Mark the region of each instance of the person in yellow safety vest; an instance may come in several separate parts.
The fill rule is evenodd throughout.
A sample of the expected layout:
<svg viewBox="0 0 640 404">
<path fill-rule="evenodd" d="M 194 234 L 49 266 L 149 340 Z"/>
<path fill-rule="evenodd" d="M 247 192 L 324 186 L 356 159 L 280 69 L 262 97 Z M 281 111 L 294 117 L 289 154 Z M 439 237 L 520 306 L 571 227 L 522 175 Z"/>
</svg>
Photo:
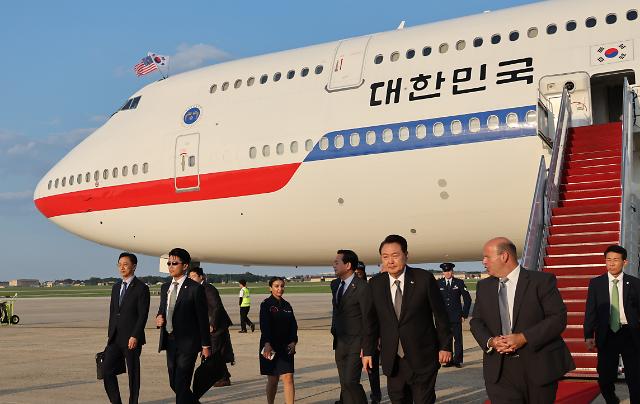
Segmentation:
<svg viewBox="0 0 640 404">
<path fill-rule="evenodd" d="M 253 333 L 255 330 L 255 325 L 248 317 L 249 312 L 251 303 L 250 292 L 246 285 L 246 279 L 240 279 L 239 282 L 240 288 L 239 299 L 240 313 L 241 325 L 241 329 L 238 333 L 247 333 L 247 329 L 246 326 L 249 325 Z"/>
</svg>

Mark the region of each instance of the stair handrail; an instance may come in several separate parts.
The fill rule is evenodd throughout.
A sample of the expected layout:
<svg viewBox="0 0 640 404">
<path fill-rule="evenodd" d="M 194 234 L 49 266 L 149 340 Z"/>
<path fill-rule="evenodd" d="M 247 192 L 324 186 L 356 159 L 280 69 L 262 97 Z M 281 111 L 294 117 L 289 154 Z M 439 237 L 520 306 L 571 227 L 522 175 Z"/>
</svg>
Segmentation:
<svg viewBox="0 0 640 404">
<path fill-rule="evenodd" d="M 636 96 L 627 79 L 625 77 L 623 89 L 622 145 L 621 178 L 622 194 L 621 203 L 620 238 L 621 245 L 625 247 L 628 251 L 628 256 L 629 264 L 626 269 L 633 275 L 638 276 L 638 230 L 635 228 L 634 221 L 637 226 L 637 198 L 633 195 L 632 191 L 633 156 L 634 144 L 633 127 L 635 123 L 634 105 Z"/>
<path fill-rule="evenodd" d="M 547 169 L 544 156 L 541 156 L 536 184 L 524 247 L 522 259 L 522 266 L 530 270 L 539 270 L 538 264 L 540 251 L 542 244 L 542 236 L 544 231 L 545 199 L 545 192 L 547 176 Z"/>
<path fill-rule="evenodd" d="M 552 210 L 558 205 L 561 176 L 564 168 L 565 158 L 565 151 L 571 120 L 571 96 L 566 86 L 563 91 L 556 128 L 556 134 L 554 139 L 550 165 L 546 182 L 544 216 L 544 225 L 541 237 L 540 247 L 535 267 L 541 270 L 544 265 L 543 261 L 546 249 L 548 243 L 549 229 L 551 225 Z"/>
</svg>

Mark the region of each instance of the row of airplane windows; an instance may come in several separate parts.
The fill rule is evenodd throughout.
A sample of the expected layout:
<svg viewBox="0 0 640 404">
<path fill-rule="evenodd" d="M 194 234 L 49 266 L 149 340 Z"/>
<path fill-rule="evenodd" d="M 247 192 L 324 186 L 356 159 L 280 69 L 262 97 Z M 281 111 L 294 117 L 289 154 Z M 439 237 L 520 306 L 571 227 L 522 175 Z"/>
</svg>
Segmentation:
<svg viewBox="0 0 640 404">
<path fill-rule="evenodd" d="M 85 183 L 91 183 L 92 175 L 89 171 L 83 174 L 72 175 L 68 177 L 57 178 L 54 180 L 49 180 L 48 185 L 48 189 L 70 186 L 79 185 L 83 183 L 83 178 Z M 108 180 L 110 177 L 116 179 L 121 173 L 122 177 L 127 177 L 129 174 L 129 166 L 123 166 L 120 171 L 119 167 L 114 167 L 112 170 L 104 169 L 101 174 L 100 170 L 95 170 L 93 173 L 93 180 L 98 183 L 102 176 L 102 180 Z M 131 167 L 131 173 L 134 177 L 139 174 L 139 165 L 134 163 Z M 149 171 L 149 163 L 144 163 L 142 166 L 142 173 L 146 175 Z"/>
<path fill-rule="evenodd" d="M 300 70 L 300 77 L 308 77 L 311 68 L 305 67 Z M 283 76 L 281 72 L 277 72 L 273 74 L 272 79 L 276 83 L 281 80 Z M 259 80 L 259 84 L 266 84 L 269 79 L 269 74 L 263 74 Z M 233 89 L 239 89 L 243 83 L 243 79 L 236 79 L 233 85 Z M 255 77 L 251 76 L 246 81 L 246 86 L 250 87 L 254 85 L 256 81 Z M 324 65 L 317 65 L 314 70 L 315 75 L 320 75 L 324 69 Z M 231 85 L 229 81 L 225 81 L 219 88 L 223 91 L 227 91 Z M 287 71 L 286 78 L 289 79 L 293 79 L 296 75 L 296 70 L 291 70 Z M 213 94 L 218 90 L 218 84 L 213 84 L 210 88 L 210 93 Z"/>
<path fill-rule="evenodd" d="M 566 22 L 565 27 L 566 31 L 571 32 L 577 30 L 578 24 L 574 19 Z M 597 17 L 587 17 L 584 23 L 586 28 L 594 28 L 597 24 Z M 638 11 L 634 9 L 627 11 L 626 15 L 627 21 L 635 21 L 638 17 Z M 558 24 L 552 23 L 545 28 L 548 35 L 555 35 L 558 31 Z M 610 25 L 615 24 L 618 20 L 617 14 L 611 13 L 605 17 L 605 22 Z M 492 45 L 498 45 L 502 40 L 502 35 L 498 33 L 491 35 L 490 41 Z M 527 37 L 532 38 L 536 38 L 540 30 L 536 27 L 532 27 L 527 30 Z M 520 32 L 516 30 L 510 32 L 508 37 L 509 41 L 514 42 L 520 39 Z M 467 44 L 465 40 L 458 40 L 455 45 L 456 50 L 461 51 L 465 49 Z M 473 46 L 477 48 L 483 46 L 484 40 L 480 35 L 473 40 Z M 438 48 L 439 53 L 444 54 L 449 51 L 449 43 L 441 43 Z M 388 59 L 392 62 L 397 62 L 400 58 L 400 52 L 394 51 Z M 416 54 L 415 49 L 408 49 L 405 54 L 406 59 L 413 59 Z M 422 50 L 422 55 L 426 57 L 432 53 L 432 46 L 425 46 Z M 374 64 L 381 64 L 384 60 L 383 54 L 377 54 L 374 58 Z"/>
<path fill-rule="evenodd" d="M 298 153 L 299 149 L 299 145 L 298 141 L 292 141 L 289 146 L 289 151 L 293 154 Z M 263 145 L 262 148 L 262 157 L 269 157 L 271 154 L 271 145 Z M 258 154 L 258 150 L 256 146 L 249 147 L 249 158 L 253 159 L 257 158 Z M 307 152 L 311 151 L 313 149 L 314 143 L 312 139 L 307 139 L 304 144 L 304 147 Z M 278 143 L 275 149 L 277 155 L 283 155 L 285 151 L 285 147 L 284 143 Z"/>
<path fill-rule="evenodd" d="M 410 128 L 407 126 L 401 126 L 396 133 L 390 128 L 383 129 L 381 133 L 381 140 L 385 143 L 389 143 L 393 141 L 395 135 L 401 141 L 407 141 L 410 137 Z M 498 116 L 494 115 L 490 115 L 487 119 L 486 126 L 491 132 L 500 129 L 500 120 Z M 480 131 L 482 127 L 480 119 L 476 117 L 471 117 L 468 122 L 468 132 L 472 133 L 476 133 Z M 449 126 L 450 132 L 453 135 L 463 134 L 464 126 L 461 120 L 452 120 Z M 520 124 L 518 115 L 512 112 L 508 114 L 505 119 L 506 126 L 510 128 L 517 128 Z M 418 124 L 413 128 L 416 139 L 421 140 L 427 138 L 427 126 L 424 124 Z M 432 126 L 432 132 L 433 136 L 437 137 L 444 136 L 446 129 L 444 122 L 435 122 Z M 368 130 L 365 135 L 365 140 L 368 145 L 374 145 L 377 140 L 377 134 L 375 130 Z M 339 134 L 333 138 L 333 145 L 335 149 L 342 149 L 346 143 L 343 135 Z M 537 121 L 537 114 L 535 110 L 531 110 L 527 112 L 525 119 L 527 124 L 534 125 Z M 356 132 L 349 135 L 349 144 L 353 147 L 358 147 L 360 144 L 360 134 Z M 323 151 L 329 150 L 330 141 L 326 136 L 320 139 L 319 149 Z"/>
</svg>

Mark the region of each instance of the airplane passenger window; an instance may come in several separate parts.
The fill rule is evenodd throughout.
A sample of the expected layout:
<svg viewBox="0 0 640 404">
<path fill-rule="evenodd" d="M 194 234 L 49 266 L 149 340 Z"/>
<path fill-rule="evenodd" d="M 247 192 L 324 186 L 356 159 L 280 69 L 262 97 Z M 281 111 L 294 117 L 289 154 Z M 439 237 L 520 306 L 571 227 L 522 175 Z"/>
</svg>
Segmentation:
<svg viewBox="0 0 640 404">
<path fill-rule="evenodd" d="M 442 43 L 439 47 L 439 53 L 443 54 L 447 52 L 448 52 L 449 46 L 447 43 Z"/>
<path fill-rule="evenodd" d="M 320 150 L 325 151 L 327 150 L 329 146 L 329 142 L 327 138 L 326 137 L 322 137 L 320 140 Z"/>
<path fill-rule="evenodd" d="M 571 20 L 573 21 L 568 21 L 566 24 L 566 30 L 570 32 L 570 31 L 574 31 L 577 27 L 577 25 L 576 21 Z"/>
<path fill-rule="evenodd" d="M 309 68 L 308 67 L 304 67 L 301 71 L 301 77 L 305 77 L 307 76 L 309 72 Z"/>
<path fill-rule="evenodd" d="M 273 81 L 276 82 L 278 82 L 281 78 L 282 74 L 280 72 L 276 72 L 273 77 Z"/>
<path fill-rule="evenodd" d="M 94 173 L 93 178 L 94 176 L 94 181 L 96 181 L 96 183 L 99 179 L 100 175 L 98 170 L 97 169 Z"/>
<path fill-rule="evenodd" d="M 66 183 L 66 177 L 63 177 L 61 182 L 61 186 L 64 187 L 65 187 Z"/>
<path fill-rule="evenodd" d="M 409 133 L 409 129 L 410 128 L 402 126 L 404 127 L 400 127 L 398 136 L 400 140 L 404 142 L 405 141 L 409 139 L 410 131 Z"/>
<path fill-rule="evenodd" d="M 496 130 L 498 129 L 500 124 L 499 122 L 499 118 L 495 115 L 492 115 L 488 117 L 487 121 L 487 125 L 490 130 Z"/>
<path fill-rule="evenodd" d="M 460 120 L 455 120 L 451 122 L 450 127 L 451 131 L 453 135 L 460 135 L 458 134 L 462 133 L 462 124 Z"/>
<path fill-rule="evenodd" d="M 419 139 L 423 139 L 425 138 L 427 133 L 426 127 L 424 124 L 420 124 L 416 126 L 416 138 Z"/>
<path fill-rule="evenodd" d="M 512 31 L 509 35 L 509 40 L 513 42 L 518 40 L 520 35 L 518 31 Z"/>
<path fill-rule="evenodd" d="M 210 88 L 210 93 L 212 94 L 216 92 L 217 90 L 217 84 L 213 84 Z"/>
<path fill-rule="evenodd" d="M 376 135 L 375 131 L 368 131 L 366 134 L 366 142 L 368 145 L 372 145 L 375 144 L 376 140 Z"/>
<path fill-rule="evenodd" d="M 132 167 L 132 175 L 134 175 L 134 176 L 138 174 L 138 165 L 136 164 L 135 163 Z"/>
<path fill-rule="evenodd" d="M 106 180 L 109 178 L 109 171 L 110 170 L 106 169 L 104 170 L 103 171 L 103 179 Z"/>
<path fill-rule="evenodd" d="M 257 155 L 257 148 L 252 146 L 249 150 L 249 156 L 251 159 L 255 159 Z"/>
<path fill-rule="evenodd" d="M 425 46 L 422 50 L 422 55 L 425 56 L 425 57 L 430 55 L 432 51 L 432 48 L 429 46 Z"/>
<path fill-rule="evenodd" d="M 483 38 L 481 37 L 476 37 L 473 42 L 473 46 L 476 47 L 481 47 L 483 44 Z"/>
<path fill-rule="evenodd" d="M 462 40 L 459 40 L 456 44 L 456 49 L 459 51 L 461 51 L 465 49 L 466 45 L 466 41 Z"/>
<path fill-rule="evenodd" d="M 147 174 L 149 170 L 149 165 L 148 163 L 144 163 L 142 167 L 142 170 L 143 174 Z M 189 161 L 190 166 L 193 167 L 195 164 L 195 156 L 190 156 Z M 191 166 L 191 161 L 193 157 L 193 159 L 194 164 L 192 165 Z"/>
<path fill-rule="evenodd" d="M 627 20 L 632 21 L 636 20 L 638 17 L 638 11 L 636 10 L 629 10 L 627 13 Z"/>
<path fill-rule="evenodd" d="M 415 50 L 413 49 L 408 49 L 406 53 L 406 57 L 407 59 L 411 59 L 414 58 L 415 54 Z"/>
<path fill-rule="evenodd" d="M 440 122 L 438 122 L 433 125 L 433 132 L 434 136 L 439 137 L 443 135 L 445 130 L 444 128 L 444 124 Z"/>
<path fill-rule="evenodd" d="M 517 114 L 512 112 L 508 114 L 506 119 L 507 125 L 507 126 L 511 128 L 515 128 L 519 126 L 519 120 Z"/>
<path fill-rule="evenodd" d="M 548 24 L 546 31 L 548 35 L 552 35 L 556 33 L 557 31 L 557 26 L 554 24 L 550 24 L 549 26 Z"/>
<path fill-rule="evenodd" d="M 253 85 L 255 82 L 255 77 L 252 76 L 247 79 L 247 86 L 253 86 Z"/>
<path fill-rule="evenodd" d="M 188 159 L 188 163 L 189 167 L 195 167 L 196 163 L 196 158 L 194 155 L 190 155 Z M 143 173 L 147 174 L 148 168 L 145 171 L 145 166 L 147 166 L 147 164 L 146 162 L 143 166 Z"/>
<path fill-rule="evenodd" d="M 481 124 L 479 118 L 475 117 L 474 117 L 469 120 L 469 131 L 472 133 L 476 133 L 480 130 L 481 126 Z"/>
<path fill-rule="evenodd" d="M 316 66 L 315 70 L 315 74 L 318 75 L 322 73 L 323 71 L 323 66 L 321 65 L 317 65 L 319 66 Z"/>
<path fill-rule="evenodd" d="M 305 149 L 307 152 L 312 150 L 313 148 L 313 141 L 311 139 L 307 139 L 305 143 Z"/>
<path fill-rule="evenodd" d="M 293 79 L 295 76 L 295 71 L 293 70 L 289 70 L 291 71 L 288 71 L 287 75 L 287 79 Z"/>
<path fill-rule="evenodd" d="M 336 135 L 334 139 L 334 146 L 336 149 L 340 149 L 343 148 L 344 144 L 344 139 L 343 135 Z"/>
<path fill-rule="evenodd" d="M 592 28 L 596 26 L 597 24 L 597 19 L 594 17 L 590 17 L 585 20 L 585 24 L 587 28 Z"/>
<path fill-rule="evenodd" d="M 226 91 L 229 87 L 229 82 L 224 82 L 222 86 L 222 91 Z"/>
<path fill-rule="evenodd" d="M 113 178 L 117 178 L 118 176 L 118 168 L 116 167 L 114 168 L 113 168 L 112 172 L 112 176 Z"/>
<path fill-rule="evenodd" d="M 499 34 L 494 34 L 491 38 L 491 43 L 495 45 L 500 43 L 501 41 L 501 35 Z"/>
<path fill-rule="evenodd" d="M 294 154 L 298 152 L 298 142 L 296 141 L 292 141 L 290 145 L 290 152 Z"/>
<path fill-rule="evenodd" d="M 535 110 L 531 110 L 527 112 L 526 116 L 526 120 L 527 124 L 532 125 L 536 125 L 537 123 L 537 113 Z"/>
<path fill-rule="evenodd" d="M 75 176 L 73 175 L 72 174 L 69 178 L 69 184 L 70 186 L 74 185 L 75 180 Z"/>
<path fill-rule="evenodd" d="M 262 149 L 262 153 L 264 157 L 269 157 L 270 155 L 270 146 L 268 145 L 264 145 Z"/>
<path fill-rule="evenodd" d="M 85 175 L 85 182 L 89 183 L 91 180 L 91 176 L 90 172 L 87 172 Z"/>
<path fill-rule="evenodd" d="M 265 84 L 268 80 L 268 76 L 267 74 L 263 74 L 260 79 L 260 83 L 263 84 Z"/>
<path fill-rule="evenodd" d="M 55 188 L 57 189 L 59 184 L 59 180 L 60 179 L 56 178 L 55 183 Z"/>
<path fill-rule="evenodd" d="M 530 38 L 534 38 L 538 36 L 538 28 L 536 27 L 532 27 L 528 29 L 527 36 Z"/>
<path fill-rule="evenodd" d="M 607 24 L 613 24 L 617 22 L 617 15 L 613 13 L 607 15 L 605 20 Z"/>
<path fill-rule="evenodd" d="M 360 137 L 359 133 L 355 132 L 350 135 L 350 144 L 352 147 L 356 147 L 359 146 L 360 142 Z"/>
<path fill-rule="evenodd" d="M 284 144 L 282 143 L 278 143 L 276 146 L 276 151 L 277 155 L 283 155 L 284 151 Z"/>
<path fill-rule="evenodd" d="M 234 88 L 236 89 L 240 88 L 242 84 L 242 80 L 241 79 L 237 79 L 234 84 Z"/>
<path fill-rule="evenodd" d="M 122 176 L 125 177 L 128 175 L 128 166 L 123 166 L 122 169 Z"/>
<path fill-rule="evenodd" d="M 48 186 L 49 191 L 52 187 L 52 180 L 49 180 L 48 185 Z"/>
<path fill-rule="evenodd" d="M 83 177 L 82 174 L 78 174 L 77 177 L 76 183 L 79 184 L 83 183 L 82 182 Z"/>
<path fill-rule="evenodd" d="M 375 64 L 381 64 L 383 60 L 383 56 L 380 54 L 379 54 L 375 56 L 374 61 Z"/>
<path fill-rule="evenodd" d="M 389 142 L 393 141 L 393 132 L 391 129 L 387 128 L 383 130 L 382 134 L 382 138 L 383 142 L 387 143 L 391 143 Z"/>
<path fill-rule="evenodd" d="M 399 60 L 399 52 L 396 51 L 391 54 L 390 59 L 393 62 L 395 62 Z"/>
</svg>

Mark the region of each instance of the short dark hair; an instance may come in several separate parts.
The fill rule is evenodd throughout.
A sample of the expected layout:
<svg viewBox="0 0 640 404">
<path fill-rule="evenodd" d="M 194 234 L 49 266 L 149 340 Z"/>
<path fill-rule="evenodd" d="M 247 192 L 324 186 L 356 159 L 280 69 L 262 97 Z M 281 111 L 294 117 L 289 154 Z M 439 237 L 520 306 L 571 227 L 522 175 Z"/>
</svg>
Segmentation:
<svg viewBox="0 0 640 404">
<path fill-rule="evenodd" d="M 504 239 L 507 241 L 503 241 L 497 244 L 496 249 L 496 250 L 498 254 L 502 254 L 504 252 L 508 252 L 510 256 L 517 260 L 517 250 L 515 244 L 511 241 L 507 239 Z"/>
<path fill-rule="evenodd" d="M 363 271 L 366 271 L 366 266 L 362 261 L 358 261 L 357 268 L 355 269 L 359 269 Z"/>
<path fill-rule="evenodd" d="M 351 269 L 353 272 L 357 268 L 359 259 L 357 255 L 354 251 L 345 249 L 341 249 L 337 251 L 337 253 L 342 255 L 342 262 L 345 264 L 351 264 Z"/>
<path fill-rule="evenodd" d="M 286 283 L 284 277 L 274 276 L 269 280 L 268 284 L 270 288 L 272 286 L 274 282 L 279 281 L 283 281 L 281 282 Z"/>
<path fill-rule="evenodd" d="M 246 286 L 247 282 L 245 279 L 241 279 L 237 282 L 243 286 Z"/>
<path fill-rule="evenodd" d="M 189 254 L 187 250 L 180 248 L 174 248 L 167 254 L 170 256 L 174 256 L 180 258 L 183 264 L 190 264 L 191 260 L 190 254 Z"/>
<path fill-rule="evenodd" d="M 200 267 L 194 267 L 190 269 L 190 272 L 193 272 L 197 274 L 198 276 L 203 277 L 205 276 L 202 268 Z"/>
<path fill-rule="evenodd" d="M 621 255 L 624 261 L 625 260 L 627 259 L 627 250 L 623 247 L 619 245 L 611 245 L 609 246 L 608 246 L 604 253 L 605 258 L 608 253 L 613 252 Z"/>
<path fill-rule="evenodd" d="M 121 258 L 125 257 L 129 258 L 129 259 L 134 266 L 137 266 L 137 262 L 138 262 L 136 255 L 132 253 L 128 252 L 123 252 L 119 255 L 118 262 Z"/>
<path fill-rule="evenodd" d="M 400 245 L 402 250 L 404 254 L 408 254 L 408 247 L 407 240 L 403 237 L 399 235 L 393 234 L 392 235 L 388 235 L 382 242 L 379 247 L 379 254 L 381 254 L 381 251 L 384 245 L 389 244 L 396 243 Z"/>
</svg>

